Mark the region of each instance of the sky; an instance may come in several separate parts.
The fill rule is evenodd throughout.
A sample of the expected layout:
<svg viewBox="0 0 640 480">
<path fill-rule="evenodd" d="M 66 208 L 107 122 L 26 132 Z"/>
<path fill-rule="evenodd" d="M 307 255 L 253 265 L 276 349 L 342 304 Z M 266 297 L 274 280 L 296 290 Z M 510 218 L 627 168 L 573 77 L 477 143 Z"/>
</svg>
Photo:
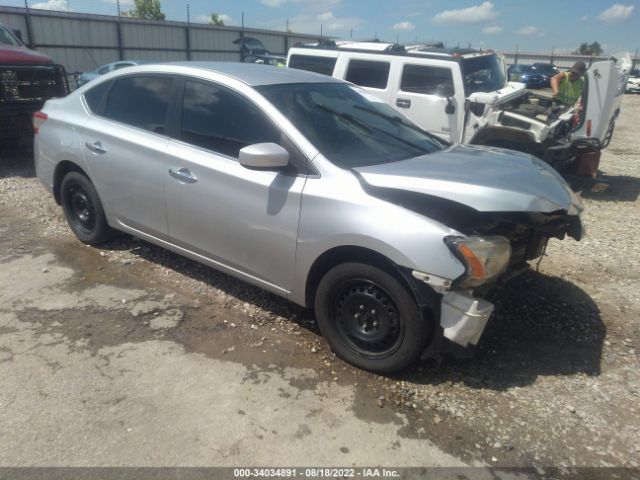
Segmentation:
<svg viewBox="0 0 640 480">
<path fill-rule="evenodd" d="M 294 32 L 320 34 L 321 24 L 324 36 L 362 40 L 376 38 L 403 43 L 441 41 L 448 46 L 471 46 L 475 48 L 490 48 L 502 51 L 541 52 L 574 50 L 583 42 L 600 42 L 606 54 L 626 50 L 634 54 L 640 46 L 640 5 L 637 1 L 581 0 L 310 0 L 160 0 L 168 20 L 187 21 L 187 3 L 190 7 L 192 22 L 207 22 L 211 12 L 218 13 L 227 25 L 239 25 L 244 11 L 245 27 L 285 30 L 287 25 Z M 30 7 L 91 13 L 116 14 L 116 0 L 29 0 Z M 24 6 L 24 0 L 0 0 L 0 5 Z M 131 8 L 134 0 L 120 0 L 123 11 Z"/>
</svg>

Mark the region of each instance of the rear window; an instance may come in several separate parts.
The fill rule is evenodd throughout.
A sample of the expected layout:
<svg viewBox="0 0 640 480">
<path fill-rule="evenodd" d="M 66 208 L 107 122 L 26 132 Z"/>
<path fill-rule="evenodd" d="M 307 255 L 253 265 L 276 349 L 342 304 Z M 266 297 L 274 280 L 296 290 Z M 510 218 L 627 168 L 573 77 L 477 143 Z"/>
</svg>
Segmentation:
<svg viewBox="0 0 640 480">
<path fill-rule="evenodd" d="M 172 78 L 157 76 L 141 76 L 139 77 L 127 77 L 116 80 L 114 85 L 110 92 L 103 115 L 108 118 L 159 134 L 164 134 L 168 107 L 172 86 Z"/>
<path fill-rule="evenodd" d="M 103 100 L 113 82 L 110 81 L 100 83 L 86 92 L 84 96 L 86 103 L 89 108 L 93 113 L 100 114 L 103 107 Z"/>
<path fill-rule="evenodd" d="M 451 70 L 447 68 L 443 68 L 418 65 L 405 65 L 402 72 L 401 85 L 401 90 L 405 92 L 427 94 L 432 95 L 436 95 L 439 86 L 443 85 L 450 86 L 453 90 L 453 78 Z"/>
<path fill-rule="evenodd" d="M 313 72 L 330 76 L 332 75 L 337 59 L 330 57 L 321 57 L 306 55 L 292 55 L 289 60 L 289 67 Z"/>
<path fill-rule="evenodd" d="M 350 60 L 347 72 L 346 80 L 361 86 L 382 89 L 386 89 L 388 81 L 390 66 L 388 62 L 371 61 L 361 60 Z"/>
</svg>

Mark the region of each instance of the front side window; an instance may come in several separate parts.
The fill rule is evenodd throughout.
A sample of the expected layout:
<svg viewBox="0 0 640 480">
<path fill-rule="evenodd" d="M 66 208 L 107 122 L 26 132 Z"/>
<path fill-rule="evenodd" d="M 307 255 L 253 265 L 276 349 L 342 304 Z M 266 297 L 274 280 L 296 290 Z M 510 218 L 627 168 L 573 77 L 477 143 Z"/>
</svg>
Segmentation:
<svg viewBox="0 0 640 480">
<path fill-rule="evenodd" d="M 371 61 L 361 60 L 351 60 L 348 66 L 346 80 L 361 86 L 382 89 L 386 89 L 388 81 L 390 66 L 388 62 Z"/>
<path fill-rule="evenodd" d="M 453 78 L 451 70 L 447 68 L 435 67 L 409 64 L 404 66 L 402 73 L 401 84 L 401 90 L 405 92 L 422 94 L 437 95 L 442 85 L 449 86 L 453 90 Z"/>
<path fill-rule="evenodd" d="M 217 85 L 186 81 L 185 86 L 180 134 L 181 140 L 188 143 L 214 152 L 237 158 L 240 150 L 246 146 L 258 143 L 280 143 L 281 139 L 280 131 L 266 117 L 256 105 L 240 95 L 226 88 Z"/>
<path fill-rule="evenodd" d="M 173 80 L 167 77 L 157 76 L 134 76 L 118 79 L 110 92 L 103 115 L 107 118 L 159 134 L 164 134 L 166 130 L 167 109 L 170 101 Z"/>
<path fill-rule="evenodd" d="M 327 57 L 320 57 L 308 55 L 291 55 L 289 62 L 289 67 L 313 72 L 326 75 L 331 76 L 333 73 L 337 58 Z"/>
<path fill-rule="evenodd" d="M 367 165 L 387 163 L 424 155 L 442 149 L 447 144 L 420 129 L 385 103 L 377 101 L 370 101 L 354 87 L 343 83 L 313 83 L 260 86 L 256 89 L 261 93 L 292 122 L 301 133 L 328 159 L 342 168 L 354 168 Z"/>
</svg>

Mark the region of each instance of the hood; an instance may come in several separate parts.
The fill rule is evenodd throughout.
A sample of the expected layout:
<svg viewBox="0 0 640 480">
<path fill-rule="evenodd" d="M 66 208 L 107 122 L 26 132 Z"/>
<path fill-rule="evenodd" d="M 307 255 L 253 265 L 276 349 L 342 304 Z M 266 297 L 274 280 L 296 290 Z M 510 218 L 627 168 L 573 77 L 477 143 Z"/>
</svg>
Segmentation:
<svg viewBox="0 0 640 480">
<path fill-rule="evenodd" d="M 53 64 L 53 60 L 49 56 L 23 46 L 16 46 L 2 45 L 0 48 L 0 64 Z"/>
<path fill-rule="evenodd" d="M 468 206 L 480 212 L 534 212 L 547 213 L 563 210 L 575 215 L 582 210 L 581 202 L 555 170 L 541 160 L 526 154 L 499 148 L 464 145 L 455 145 L 442 151 L 401 161 L 354 169 L 366 183 L 374 187 L 412 192 L 437 197 Z"/>
</svg>

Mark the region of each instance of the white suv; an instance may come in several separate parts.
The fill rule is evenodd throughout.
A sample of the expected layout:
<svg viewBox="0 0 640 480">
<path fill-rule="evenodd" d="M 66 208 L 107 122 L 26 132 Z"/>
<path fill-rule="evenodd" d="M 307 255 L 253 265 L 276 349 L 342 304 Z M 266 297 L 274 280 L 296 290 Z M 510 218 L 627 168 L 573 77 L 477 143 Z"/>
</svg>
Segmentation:
<svg viewBox="0 0 640 480">
<path fill-rule="evenodd" d="M 503 58 L 490 50 L 451 49 L 416 46 L 407 47 L 379 42 L 325 42 L 321 44 L 297 45 L 288 52 L 287 66 L 321 73 L 352 82 L 395 108 L 422 128 L 451 142 L 497 146 L 521 151 L 535 155 L 559 169 L 571 163 L 579 151 L 605 149 L 611 137 L 631 63 L 628 54 L 620 54 L 618 58 L 594 63 L 587 72 L 581 109 L 556 104 L 547 96 L 528 91 L 522 83 L 508 82 Z"/>
</svg>

